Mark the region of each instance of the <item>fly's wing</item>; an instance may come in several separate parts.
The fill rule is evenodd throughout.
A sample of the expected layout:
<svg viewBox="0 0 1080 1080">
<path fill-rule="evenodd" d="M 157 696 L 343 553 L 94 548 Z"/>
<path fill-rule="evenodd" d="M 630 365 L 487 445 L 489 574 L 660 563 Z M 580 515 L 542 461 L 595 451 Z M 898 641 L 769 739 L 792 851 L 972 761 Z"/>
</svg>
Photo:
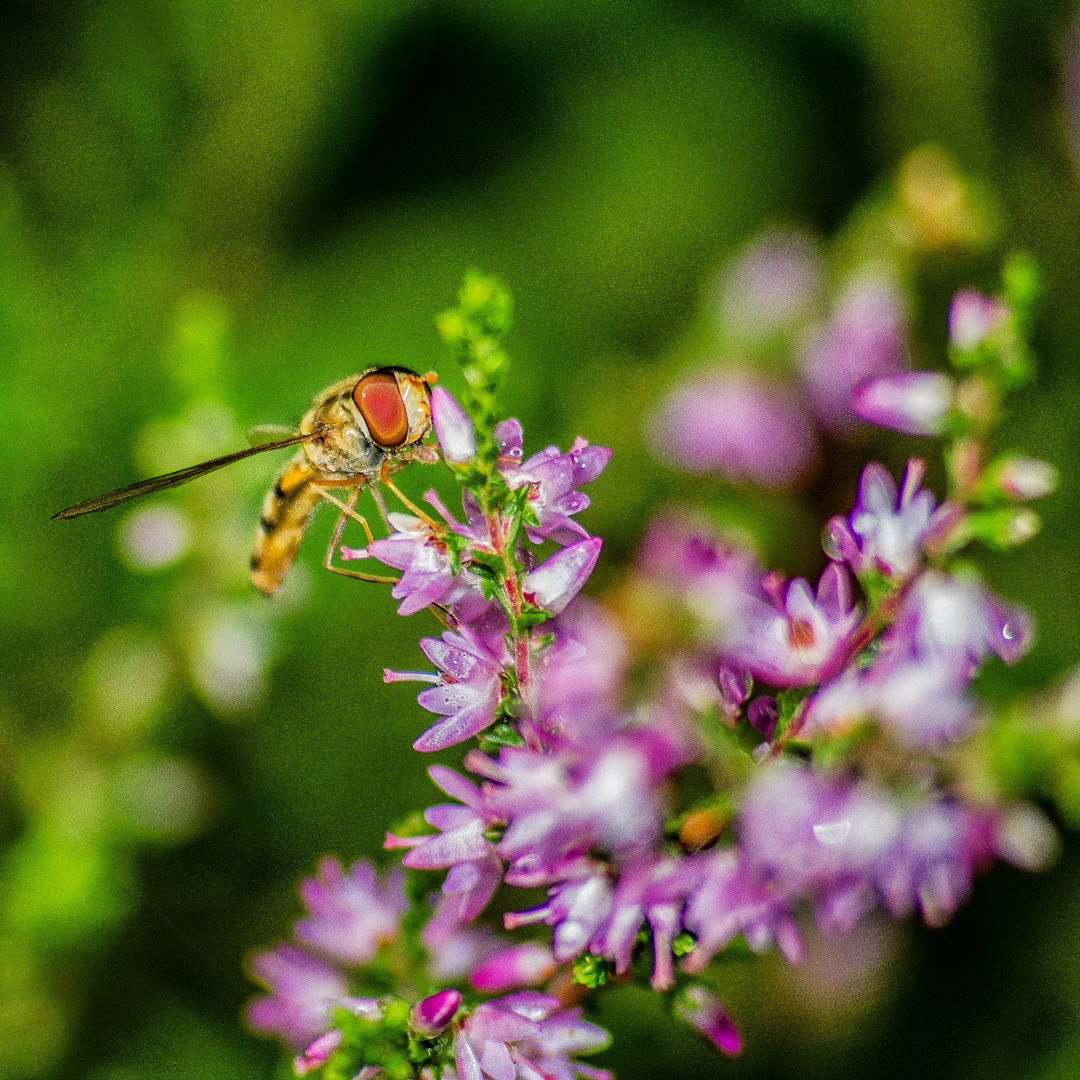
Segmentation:
<svg viewBox="0 0 1080 1080">
<path fill-rule="evenodd" d="M 309 435 L 298 435 L 272 442 L 267 442 L 160 476 L 144 480 L 120 489 L 80 502 L 53 515 L 52 520 L 64 520 L 85 514 L 105 510 L 139 496 L 183 484 L 197 477 L 253 455 L 307 441 L 318 436 L 314 433 Z"/>
<path fill-rule="evenodd" d="M 252 448 L 270 448 L 270 444 L 276 443 L 280 444 L 286 440 L 295 439 L 300 433 L 298 428 L 286 425 L 265 424 L 252 427 L 247 430 L 245 434 L 247 441 Z"/>
</svg>

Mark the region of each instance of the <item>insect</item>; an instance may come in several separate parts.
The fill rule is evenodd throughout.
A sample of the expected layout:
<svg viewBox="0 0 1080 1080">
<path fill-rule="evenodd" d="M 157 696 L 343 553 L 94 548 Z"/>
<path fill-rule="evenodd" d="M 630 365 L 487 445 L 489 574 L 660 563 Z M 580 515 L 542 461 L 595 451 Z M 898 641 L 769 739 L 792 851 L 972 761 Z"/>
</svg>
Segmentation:
<svg viewBox="0 0 1080 1080">
<path fill-rule="evenodd" d="M 341 569 L 330 564 L 348 517 L 358 519 L 371 539 L 366 521 L 353 509 L 361 489 L 369 487 L 385 521 L 387 512 L 376 483 L 381 481 L 409 508 L 426 518 L 393 484 L 389 474 L 414 460 L 432 464 L 438 460 L 437 448 L 420 442 L 432 430 L 429 384 L 437 379 L 433 372 L 422 377 L 403 367 L 387 366 L 368 370 L 335 383 L 319 393 L 296 429 L 254 429 L 249 437 L 261 439 L 258 445 L 125 487 L 81 502 L 53 515 L 53 520 L 63 520 L 107 509 L 137 497 L 188 482 L 198 476 L 259 453 L 299 444 L 300 450 L 280 471 L 265 498 L 251 561 L 252 581 L 264 593 L 271 596 L 279 587 L 293 561 L 302 536 L 321 497 L 342 511 L 323 563 L 328 569 L 349 577 L 386 582 L 397 580 Z M 326 489 L 352 488 L 348 499 L 342 503 Z M 267 432 L 288 437 L 262 441 Z"/>
</svg>

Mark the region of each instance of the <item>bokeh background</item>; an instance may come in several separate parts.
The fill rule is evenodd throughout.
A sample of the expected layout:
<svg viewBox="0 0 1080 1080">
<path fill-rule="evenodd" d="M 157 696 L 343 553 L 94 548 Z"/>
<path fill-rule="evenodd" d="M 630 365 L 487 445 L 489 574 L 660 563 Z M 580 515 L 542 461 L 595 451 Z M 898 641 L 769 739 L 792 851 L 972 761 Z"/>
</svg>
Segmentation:
<svg viewBox="0 0 1080 1080">
<path fill-rule="evenodd" d="M 985 691 L 998 701 L 1054 684 L 1080 659 L 1077 613 L 1080 488 L 1080 186 L 1070 151 L 1070 3 L 1063 0 L 407 0 L 13 2 L 0 17 L 0 633 L 0 1078 L 217 1078 L 275 1076 L 280 1052 L 241 1029 L 245 953 L 285 935 L 297 911 L 295 884 L 322 853 L 377 856 L 384 828 L 431 801 L 433 790 L 409 744 L 426 722 L 407 689 L 382 684 L 381 668 L 419 666 L 418 637 L 437 629 L 426 613 L 402 621 L 384 591 L 320 571 L 332 516 L 317 519 L 287 586 L 272 603 L 252 594 L 245 572 L 260 499 L 278 462 L 258 457 L 142 507 L 53 524 L 50 514 L 87 496 L 239 447 L 250 424 L 295 423 L 322 386 L 375 363 L 427 369 L 443 355 L 432 323 L 471 266 L 500 275 L 517 297 L 506 408 L 524 422 L 528 449 L 582 435 L 616 450 L 584 522 L 607 542 L 594 591 L 612 587 L 652 509 L 674 495 L 698 500 L 754 538 L 767 560 L 791 573 L 816 572 L 820 524 L 850 503 L 861 462 L 873 453 L 897 471 L 915 442 L 878 436 L 830 450 L 816 480 L 795 495 L 766 495 L 664 470 L 643 448 L 642 417 L 695 358 L 710 279 L 736 247 L 765 225 L 799 226 L 827 240 L 919 144 L 942 146 L 996 205 L 997 250 L 1022 246 L 1041 262 L 1047 285 L 1037 336 L 1041 378 L 1015 400 L 1008 444 L 1056 462 L 1065 482 L 1044 507 L 1045 531 L 1020 554 L 981 560 L 995 588 L 1032 606 L 1042 632 L 1037 648 L 1016 670 L 988 672 Z M 947 929 L 870 927 L 848 960 L 827 953 L 800 974 L 767 960 L 731 966 L 728 1000 L 750 1043 L 740 1061 L 721 1060 L 632 989 L 608 993 L 600 1011 L 616 1042 L 599 1060 L 623 1077 L 1069 1077 L 1080 1075 L 1080 846 L 1070 837 L 1057 867 L 1037 877 L 997 868 Z M 914 336 L 941 349 L 949 288 L 994 284 L 987 258 L 924 268 Z M 402 482 L 414 495 L 446 478 L 417 466 Z M 453 390 L 457 374 L 444 358 L 439 375 Z"/>
</svg>

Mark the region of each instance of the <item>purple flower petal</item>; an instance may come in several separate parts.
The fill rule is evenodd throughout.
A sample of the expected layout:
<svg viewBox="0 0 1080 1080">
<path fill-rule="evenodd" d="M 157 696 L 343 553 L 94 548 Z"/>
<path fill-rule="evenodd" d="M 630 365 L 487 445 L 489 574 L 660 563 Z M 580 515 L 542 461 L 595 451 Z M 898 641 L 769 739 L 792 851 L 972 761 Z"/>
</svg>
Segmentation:
<svg viewBox="0 0 1080 1080">
<path fill-rule="evenodd" d="M 445 458 L 450 462 L 463 463 L 472 459 L 476 453 L 475 430 L 471 420 L 450 393 L 439 384 L 431 389 L 431 418 L 438 442 Z"/>
<path fill-rule="evenodd" d="M 599 556 L 602 543 L 600 537 L 591 537 L 557 551 L 522 579 L 522 591 L 526 600 L 554 615 L 561 613 L 580 590 L 591 573 Z"/>
</svg>

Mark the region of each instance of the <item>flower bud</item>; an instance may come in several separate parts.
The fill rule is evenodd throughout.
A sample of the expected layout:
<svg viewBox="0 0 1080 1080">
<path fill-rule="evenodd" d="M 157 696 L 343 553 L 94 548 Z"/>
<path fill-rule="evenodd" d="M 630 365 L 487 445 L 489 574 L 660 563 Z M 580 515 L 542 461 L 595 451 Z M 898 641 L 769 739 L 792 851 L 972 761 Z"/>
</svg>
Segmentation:
<svg viewBox="0 0 1080 1080">
<path fill-rule="evenodd" d="M 324 1064 L 341 1044 L 343 1040 L 343 1032 L 338 1029 L 333 1029 L 324 1033 L 317 1038 L 307 1047 L 305 1051 L 294 1059 L 294 1069 L 297 1076 L 303 1076 Z"/>
<path fill-rule="evenodd" d="M 526 600 L 554 615 L 563 611 L 587 580 L 597 561 L 602 543 L 600 537 L 592 537 L 568 546 L 555 553 L 524 577 L 522 581 L 522 591 Z"/>
<path fill-rule="evenodd" d="M 439 384 L 431 389 L 431 416 L 437 439 L 447 462 L 463 463 L 472 459 L 476 453 L 475 431 L 471 420 L 451 394 Z"/>
<path fill-rule="evenodd" d="M 955 392 L 955 382 L 948 376 L 941 373 L 925 371 L 914 371 L 872 379 L 862 384 L 853 394 L 853 409 L 859 417 L 871 423 L 910 435 L 937 435 L 943 431 L 947 414 L 952 406 Z"/>
<path fill-rule="evenodd" d="M 729 1056 L 737 1056 L 742 1050 L 742 1040 L 737 1028 L 721 1001 L 712 993 L 700 985 L 690 985 L 682 994 L 676 1004 L 676 1013 L 708 1038 L 716 1047 Z"/>
<path fill-rule="evenodd" d="M 423 1038 L 433 1038 L 439 1035 L 449 1026 L 461 1004 L 462 996 L 457 989 L 448 988 L 430 995 L 411 1007 L 409 1014 L 409 1024 L 414 1033 Z"/>
<path fill-rule="evenodd" d="M 1058 471 L 1053 465 L 1040 459 L 1019 455 L 1004 458 L 995 466 L 992 473 L 994 485 L 1004 494 L 1011 499 L 1022 501 L 1043 497 L 1056 489 L 1058 482 Z"/>
<path fill-rule="evenodd" d="M 948 318 L 949 336 L 951 344 L 960 351 L 967 351 L 982 343 L 995 327 L 1010 315 L 1009 309 L 998 299 L 985 296 L 972 289 L 964 289 L 955 294 L 951 303 Z"/>
<path fill-rule="evenodd" d="M 759 696 L 752 701 L 748 708 L 748 720 L 752 727 L 756 730 L 767 740 L 771 740 L 778 722 L 779 714 L 775 698 L 768 696 Z"/>
</svg>

